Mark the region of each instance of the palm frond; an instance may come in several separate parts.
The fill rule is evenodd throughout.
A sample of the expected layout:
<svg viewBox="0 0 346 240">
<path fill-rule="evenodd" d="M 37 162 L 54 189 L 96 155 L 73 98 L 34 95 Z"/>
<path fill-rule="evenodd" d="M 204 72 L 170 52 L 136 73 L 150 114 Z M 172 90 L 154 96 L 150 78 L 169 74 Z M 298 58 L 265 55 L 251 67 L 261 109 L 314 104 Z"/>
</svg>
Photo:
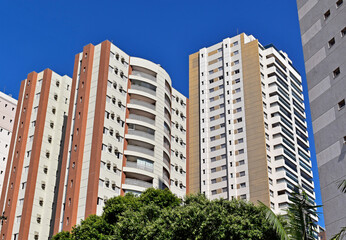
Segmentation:
<svg viewBox="0 0 346 240">
<path fill-rule="evenodd" d="M 282 223 L 277 215 L 267 206 L 263 203 L 259 201 L 260 206 L 262 206 L 266 215 L 266 218 L 268 221 L 273 227 L 273 229 L 274 229 L 281 240 L 287 240 L 289 239 L 285 229 Z"/>
<path fill-rule="evenodd" d="M 345 238 L 346 238 L 346 227 L 343 227 L 340 232 L 333 236 L 331 240 L 341 240 Z"/>
</svg>

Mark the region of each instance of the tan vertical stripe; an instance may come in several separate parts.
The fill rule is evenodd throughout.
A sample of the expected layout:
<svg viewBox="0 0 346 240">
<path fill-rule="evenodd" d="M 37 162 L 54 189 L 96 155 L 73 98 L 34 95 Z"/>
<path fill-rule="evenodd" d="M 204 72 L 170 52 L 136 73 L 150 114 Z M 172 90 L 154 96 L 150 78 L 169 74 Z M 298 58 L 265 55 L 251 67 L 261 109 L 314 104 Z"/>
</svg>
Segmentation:
<svg viewBox="0 0 346 240">
<path fill-rule="evenodd" d="M 268 175 L 267 168 L 265 134 L 264 129 L 263 109 L 260 70 L 258 40 L 252 41 L 244 45 L 244 34 L 241 34 L 241 52 L 242 56 L 244 97 L 245 105 L 246 132 L 247 144 L 248 165 L 249 177 L 250 200 L 255 204 L 259 200 L 268 206 L 270 205 L 269 194 Z"/>
<path fill-rule="evenodd" d="M 5 206 L 4 211 L 4 215 L 8 217 L 7 221 L 4 221 L 1 231 L 1 236 L 5 236 L 3 239 L 10 240 L 11 238 L 15 216 L 16 206 L 18 200 L 18 196 L 19 190 L 21 183 L 21 178 L 23 167 L 24 160 L 25 156 L 26 140 L 28 139 L 28 133 L 30 125 L 30 121 L 35 93 L 35 89 L 37 80 L 37 72 L 33 72 L 28 74 L 27 81 L 23 81 L 26 85 L 24 92 L 21 97 L 25 98 L 24 99 L 22 108 L 17 108 L 17 110 L 22 112 L 21 116 L 19 120 L 17 119 L 19 125 L 17 137 L 21 136 L 22 141 L 18 143 L 17 139 L 14 139 L 14 147 L 11 160 L 9 157 L 8 161 L 13 161 L 12 166 L 16 168 L 16 173 L 11 170 L 11 174 L 9 183 L 13 187 L 7 186 L 7 197 L 4 201 Z M 17 136 L 13 133 L 13 139 Z M 21 127 L 21 122 L 23 122 L 23 127 Z M 30 84 L 28 85 L 29 80 Z"/>
<path fill-rule="evenodd" d="M 199 52 L 189 55 L 189 107 L 189 136 L 188 134 L 189 150 L 189 193 L 196 193 L 200 192 L 200 150 L 199 143 L 200 145 L 199 128 L 199 80 Z"/>
<path fill-rule="evenodd" d="M 53 232 L 53 236 L 59 232 L 59 227 L 61 219 L 61 211 L 63 207 L 63 203 L 64 201 L 63 197 L 65 189 L 65 182 L 67 166 L 68 156 L 68 151 L 70 144 L 70 134 L 72 126 L 73 118 L 72 120 L 73 113 L 75 94 L 76 89 L 78 72 L 79 58 L 79 53 L 75 57 L 73 76 L 73 79 L 71 88 L 69 108 L 68 117 L 66 129 L 66 133 L 64 143 L 64 149 L 62 159 L 61 167 L 61 171 L 59 179 L 59 182 L 57 186 L 58 194 L 56 205 L 55 217 L 54 221 Z M 54 212 L 53 215 L 54 217 Z"/>
<path fill-rule="evenodd" d="M 36 183 L 37 176 L 40 158 L 43 135 L 48 104 L 49 98 L 49 92 L 51 83 L 52 73 L 53 72 L 49 69 L 44 70 L 41 90 L 37 116 L 33 142 L 29 168 L 24 200 L 21 222 L 20 226 L 18 239 L 28 239 L 34 198 L 35 193 Z"/>
<path fill-rule="evenodd" d="M 86 205 L 85 214 L 85 218 L 92 214 L 96 214 L 97 206 L 98 191 L 100 170 L 101 154 L 103 134 L 103 130 L 102 126 L 104 126 L 105 111 L 107 90 L 108 73 L 110 54 L 110 50 L 111 44 L 108 40 L 101 43 L 101 50 L 98 81 L 97 88 L 97 92 L 95 108 L 95 113 L 93 131 L 93 135 L 91 150 L 89 172 Z"/>
<path fill-rule="evenodd" d="M 90 89 L 93 66 L 94 50 L 94 46 L 90 44 L 84 47 L 80 75 L 76 107 L 76 115 L 74 124 L 72 145 L 69 169 L 69 174 L 67 183 L 65 203 L 65 212 L 63 222 L 63 231 L 69 231 L 77 222 L 77 215 L 79 199 L 81 176 L 83 160 L 86 129 L 88 113 Z M 79 134 L 75 133 L 77 128 L 79 128 Z M 73 185 L 70 184 L 71 180 L 73 181 Z M 69 204 L 69 199 L 71 199 L 71 204 Z M 82 96 L 82 102 L 79 100 Z M 76 151 L 74 149 L 76 145 Z M 82 87 L 83 82 L 84 86 Z"/>
</svg>

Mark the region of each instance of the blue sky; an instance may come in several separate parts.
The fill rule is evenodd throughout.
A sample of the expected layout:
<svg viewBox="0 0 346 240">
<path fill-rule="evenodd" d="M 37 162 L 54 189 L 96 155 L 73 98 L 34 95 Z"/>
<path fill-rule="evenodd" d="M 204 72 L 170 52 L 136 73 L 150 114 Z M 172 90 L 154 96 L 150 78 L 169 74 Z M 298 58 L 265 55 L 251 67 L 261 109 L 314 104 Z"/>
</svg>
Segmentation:
<svg viewBox="0 0 346 240">
<path fill-rule="evenodd" d="M 261 1 L 255 0 L 242 1 L 228 0 L 215 0 L 211 1 L 199 0 L 149 0 L 115 1 L 108 0 L 90 1 L 64 0 L 54 1 L 50 0 L 26 1 L 22 0 L 14 1 L 0 0 L 0 90 L 12 95 L 17 99 L 21 80 L 26 78 L 28 73 L 34 71 L 39 72 L 48 67 L 62 75 L 66 74 L 72 77 L 74 55 L 82 51 L 83 47 L 89 43 L 97 44 L 107 39 L 111 41 L 129 55 L 145 58 L 162 65 L 171 76 L 174 87 L 188 97 L 188 55 L 218 42 L 227 37 L 231 37 L 242 32 L 254 35 L 264 45 L 272 43 L 279 49 L 284 51 L 288 54 L 294 65 L 302 75 L 304 81 L 305 103 L 308 106 L 304 65 L 297 12 L 295 0 L 265 0 Z M 320 192 L 309 108 L 307 108 L 309 131 L 317 204 L 321 204 Z M 323 216 L 320 222 L 324 227 Z"/>
</svg>

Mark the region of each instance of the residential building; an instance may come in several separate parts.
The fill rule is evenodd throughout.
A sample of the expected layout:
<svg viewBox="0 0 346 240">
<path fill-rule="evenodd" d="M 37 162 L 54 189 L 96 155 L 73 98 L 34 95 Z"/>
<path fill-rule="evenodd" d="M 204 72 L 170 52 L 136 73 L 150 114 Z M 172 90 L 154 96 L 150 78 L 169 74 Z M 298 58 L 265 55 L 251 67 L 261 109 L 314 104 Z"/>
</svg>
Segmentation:
<svg viewBox="0 0 346 240">
<path fill-rule="evenodd" d="M 4 180 L 3 189 L 0 200 L 0 204 L 1 212 L 7 219 L 2 222 L 1 235 L 2 239 L 48 239 L 49 230 L 54 206 L 55 186 L 62 149 L 60 146 L 62 144 L 69 103 L 71 80 L 68 76 L 61 76 L 48 69 L 40 73 L 32 72 L 28 76 L 21 84 L 18 103 L 14 122 L 13 131 Z"/>
<path fill-rule="evenodd" d="M 16 110 L 17 100 L 6 94 L 0 91 L 0 196 L 1 194 L 6 166 L 8 154 L 10 146 L 11 139 L 13 126 L 15 115 Z"/>
<path fill-rule="evenodd" d="M 296 71 L 286 53 L 278 50 L 272 45 L 263 46 L 252 36 L 243 33 L 209 47 L 201 49 L 190 56 L 190 73 L 189 132 L 189 192 L 201 192 L 211 199 L 221 198 L 230 199 L 235 197 L 248 200 L 255 203 L 260 201 L 269 206 L 277 213 L 283 213 L 287 206 L 289 194 L 299 184 L 307 193 L 312 204 L 315 200 L 314 185 L 312 178 L 311 164 L 302 83 L 300 74 Z"/>
<path fill-rule="evenodd" d="M 109 198 L 130 192 L 139 194 L 149 187 L 164 189 L 169 188 L 179 196 L 184 196 L 186 192 L 186 136 L 187 126 L 186 122 L 187 100 L 184 96 L 173 89 L 171 79 L 165 70 L 159 65 L 144 59 L 129 56 L 109 41 L 105 41 L 95 46 L 90 44 L 84 47 L 83 52 L 76 54 L 71 92 L 71 100 L 69 109 L 64 148 L 61 165 L 61 174 L 57 186 L 56 213 L 52 227 L 54 234 L 63 230 L 68 230 L 91 214 L 101 214 L 105 203 Z"/>
<path fill-rule="evenodd" d="M 188 99 L 172 87 L 171 79 L 165 70 L 159 65 L 144 59 L 130 56 L 107 40 L 95 46 L 89 43 L 75 58 L 73 78 L 61 77 L 49 70 L 39 73 L 31 73 L 22 83 L 13 139 L 15 143 L 11 145 L 5 180 L 5 191 L 1 197 L 0 205 L 7 219 L 4 223 L 1 232 L 2 239 L 46 239 L 63 230 L 71 230 L 73 226 L 91 214 L 101 214 L 105 203 L 109 198 L 122 195 L 129 192 L 139 194 L 149 187 L 164 189 L 168 188 L 179 197 L 186 195 L 187 157 L 187 125 Z"/>
<path fill-rule="evenodd" d="M 306 75 L 307 79 L 311 112 L 317 159 L 326 231 L 326 237 L 329 239 L 346 225 L 346 195 L 341 192 L 338 188 L 338 183 L 342 180 L 346 179 L 346 110 L 345 106 L 346 94 L 346 8 L 343 0 L 327 0 L 323 1 L 303 0 L 297 0 L 298 11 L 303 49 L 304 53 Z"/>
</svg>

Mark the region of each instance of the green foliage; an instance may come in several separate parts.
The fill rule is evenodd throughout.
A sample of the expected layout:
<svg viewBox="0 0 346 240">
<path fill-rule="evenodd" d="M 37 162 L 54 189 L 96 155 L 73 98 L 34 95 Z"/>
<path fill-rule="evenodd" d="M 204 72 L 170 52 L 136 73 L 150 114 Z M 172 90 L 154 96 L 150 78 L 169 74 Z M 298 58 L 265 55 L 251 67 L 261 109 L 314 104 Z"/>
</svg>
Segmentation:
<svg viewBox="0 0 346 240">
<path fill-rule="evenodd" d="M 78 225 L 69 233 L 60 233 L 53 238 L 54 240 L 99 239 L 136 239 L 158 239 L 178 239 L 247 239 L 258 240 L 263 239 L 270 240 L 279 239 L 269 223 L 265 217 L 265 212 L 263 207 L 239 200 L 226 201 L 221 199 L 210 201 L 203 195 L 191 195 L 182 200 L 178 198 L 168 190 L 147 189 L 142 195 L 138 196 L 131 194 L 127 194 L 123 197 L 116 197 L 108 200 L 105 206 L 103 215 L 99 217 L 94 215 L 90 216 Z"/>
<path fill-rule="evenodd" d="M 316 229 L 316 223 L 314 219 L 319 218 L 316 209 L 321 206 L 312 205 L 309 201 L 309 199 L 305 191 L 298 185 L 295 192 L 292 192 L 289 198 L 288 208 L 286 211 L 287 213 L 284 217 L 275 215 L 270 208 L 266 206 L 262 203 L 260 203 L 265 209 L 266 214 L 266 218 L 270 223 L 280 238 L 282 240 L 292 239 L 293 240 L 314 240 L 314 229 Z"/>
</svg>

